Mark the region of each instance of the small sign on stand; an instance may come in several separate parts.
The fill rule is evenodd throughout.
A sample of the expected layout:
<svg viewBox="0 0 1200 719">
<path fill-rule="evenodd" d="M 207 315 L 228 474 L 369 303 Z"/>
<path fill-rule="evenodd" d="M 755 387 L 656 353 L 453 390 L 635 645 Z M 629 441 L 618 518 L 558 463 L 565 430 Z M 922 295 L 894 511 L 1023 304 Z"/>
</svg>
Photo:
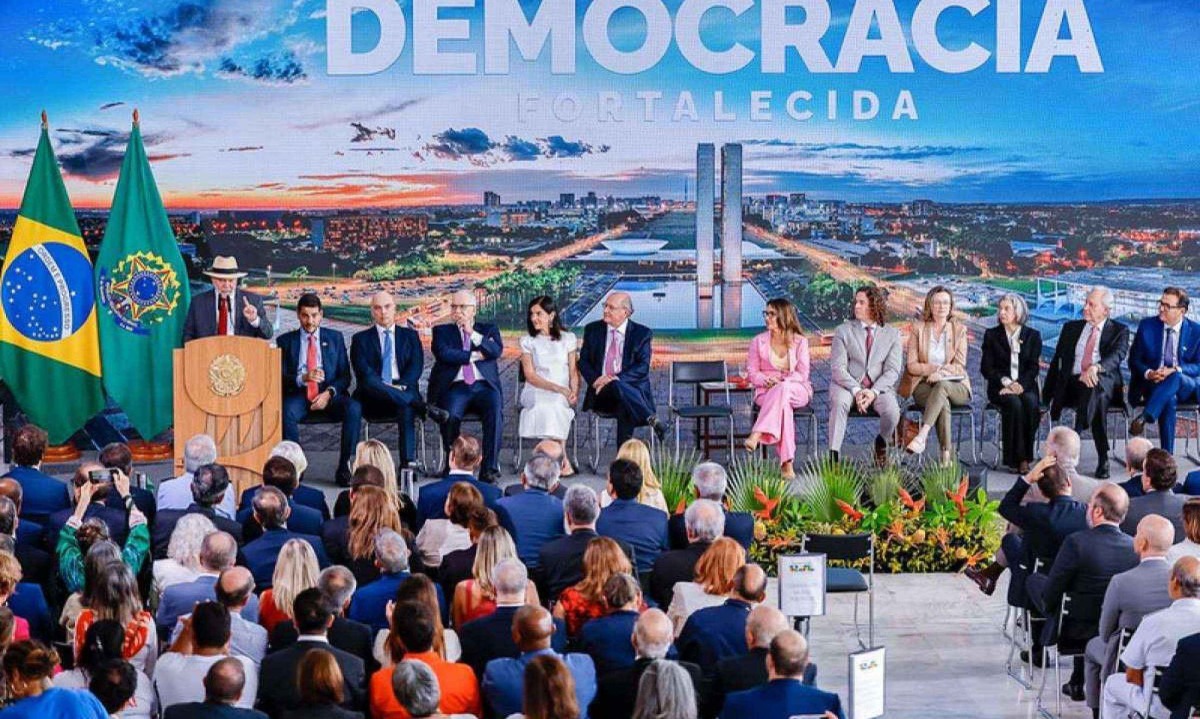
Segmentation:
<svg viewBox="0 0 1200 719">
<path fill-rule="evenodd" d="M 881 646 L 849 654 L 849 719 L 873 719 L 884 715 L 885 707 L 885 647 Z"/>
<path fill-rule="evenodd" d="M 826 555 L 818 553 L 801 553 L 778 556 L 779 600 L 779 609 L 786 617 L 804 617 L 823 616 L 826 611 L 825 604 L 827 573 Z"/>
</svg>

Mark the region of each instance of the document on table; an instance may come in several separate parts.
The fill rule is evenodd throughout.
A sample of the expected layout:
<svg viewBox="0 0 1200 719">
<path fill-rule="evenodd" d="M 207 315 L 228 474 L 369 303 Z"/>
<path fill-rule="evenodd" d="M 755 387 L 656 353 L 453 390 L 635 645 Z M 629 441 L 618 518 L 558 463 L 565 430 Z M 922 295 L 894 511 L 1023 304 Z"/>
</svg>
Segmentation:
<svg viewBox="0 0 1200 719">
<path fill-rule="evenodd" d="M 803 553 L 778 556 L 779 598 L 779 609 L 786 617 L 804 617 L 823 616 L 825 612 L 826 578 L 826 555 L 817 553 Z"/>
<path fill-rule="evenodd" d="M 871 719 L 884 716 L 885 700 L 885 647 L 878 647 L 849 654 L 849 719 Z"/>
</svg>

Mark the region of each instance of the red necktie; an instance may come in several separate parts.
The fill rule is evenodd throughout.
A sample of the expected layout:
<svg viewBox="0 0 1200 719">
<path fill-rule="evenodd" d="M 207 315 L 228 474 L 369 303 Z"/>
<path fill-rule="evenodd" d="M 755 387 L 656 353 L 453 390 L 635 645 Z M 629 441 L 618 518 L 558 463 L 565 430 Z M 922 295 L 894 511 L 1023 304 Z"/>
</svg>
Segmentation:
<svg viewBox="0 0 1200 719">
<path fill-rule="evenodd" d="M 1095 326 L 1091 326 L 1091 334 L 1090 334 L 1084 348 L 1084 355 L 1081 361 L 1081 373 L 1086 372 L 1092 366 L 1093 362 L 1092 358 L 1095 350 L 1098 332 Z"/>
<path fill-rule="evenodd" d="M 220 297 L 219 302 L 218 331 L 218 335 L 224 336 L 228 334 L 229 322 L 229 297 Z"/>
<path fill-rule="evenodd" d="M 866 329 L 865 352 L 864 365 L 865 367 L 869 359 L 873 344 L 873 327 L 869 325 Z M 872 387 L 872 381 L 870 377 L 866 375 L 864 375 L 862 382 L 863 387 L 869 389 Z"/>
<path fill-rule="evenodd" d="M 318 359 L 317 349 L 315 337 L 310 335 L 307 349 L 306 360 L 306 368 L 310 374 L 316 367 Z M 309 402 L 314 401 L 318 394 L 318 383 L 314 380 L 309 380 L 306 384 L 306 395 Z"/>
</svg>

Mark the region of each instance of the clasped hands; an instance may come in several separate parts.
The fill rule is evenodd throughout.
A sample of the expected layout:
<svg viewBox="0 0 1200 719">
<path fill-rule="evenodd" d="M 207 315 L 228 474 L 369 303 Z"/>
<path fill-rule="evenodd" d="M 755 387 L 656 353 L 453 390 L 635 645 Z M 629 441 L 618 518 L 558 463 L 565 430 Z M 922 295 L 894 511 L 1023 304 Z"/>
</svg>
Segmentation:
<svg viewBox="0 0 1200 719">
<path fill-rule="evenodd" d="M 855 403 L 860 413 L 866 413 L 873 404 L 878 395 L 878 393 L 872 389 L 864 388 L 858 391 L 854 396 Z"/>
<path fill-rule="evenodd" d="M 310 403 L 310 410 L 315 411 L 320 411 L 325 409 L 331 400 L 333 395 L 333 390 L 330 388 L 318 394 L 314 400 Z M 325 381 L 325 375 L 323 369 L 317 368 L 305 372 L 302 376 L 302 382 L 306 384 L 309 382 L 316 382 L 318 385 Z"/>
<path fill-rule="evenodd" d="M 617 376 L 607 375 L 600 375 L 592 384 L 593 389 L 597 393 L 601 392 L 608 384 L 617 380 Z"/>
<path fill-rule="evenodd" d="M 1161 382 L 1177 371 L 1177 367 L 1161 367 L 1157 369 L 1148 371 L 1145 376 L 1149 380 L 1155 383 Z"/>
</svg>

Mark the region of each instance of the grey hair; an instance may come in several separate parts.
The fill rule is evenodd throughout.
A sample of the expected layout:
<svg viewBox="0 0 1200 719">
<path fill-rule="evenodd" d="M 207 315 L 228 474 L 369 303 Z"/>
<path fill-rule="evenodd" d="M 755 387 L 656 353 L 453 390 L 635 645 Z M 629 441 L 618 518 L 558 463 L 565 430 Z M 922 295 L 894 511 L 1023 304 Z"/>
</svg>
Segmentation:
<svg viewBox="0 0 1200 719">
<path fill-rule="evenodd" d="M 518 595 L 524 596 L 528 580 L 528 570 L 520 560 L 515 558 L 508 558 L 496 563 L 493 567 L 491 573 L 491 580 L 497 597 L 504 596 L 508 597 Z"/>
<path fill-rule="evenodd" d="M 221 572 L 234 566 L 237 558 L 238 546 L 233 536 L 223 531 L 211 531 L 204 537 L 199 554 L 200 566 L 211 571 Z"/>
<path fill-rule="evenodd" d="M 1152 442 L 1144 437 L 1131 437 L 1126 444 L 1125 454 L 1126 456 L 1126 462 L 1129 467 L 1139 472 L 1143 470 L 1145 460 L 1147 454 L 1153 447 Z"/>
<path fill-rule="evenodd" d="M 218 457 L 218 451 L 214 439 L 206 434 L 197 434 L 188 439 L 184 447 L 184 472 L 193 473 L 203 465 L 215 463 Z"/>
<path fill-rule="evenodd" d="M 1176 560 L 1172 568 L 1172 576 L 1184 598 L 1200 598 L 1200 565 L 1194 557 L 1186 556 Z"/>
<path fill-rule="evenodd" d="M 708 461 L 700 463 L 692 470 L 692 482 L 700 498 L 713 500 L 720 502 L 724 497 L 728 484 L 728 476 L 724 467 L 715 462 Z"/>
<path fill-rule="evenodd" d="M 778 634 L 791 628 L 789 621 L 780 610 L 768 604 L 760 604 L 753 608 L 747 618 L 747 629 L 753 638 L 753 647 L 767 648 Z"/>
<path fill-rule="evenodd" d="M 563 502 L 565 516 L 570 524 L 581 526 L 594 524 L 599 516 L 600 510 L 598 498 L 594 490 L 584 484 L 574 484 L 567 489 Z"/>
<path fill-rule="evenodd" d="M 357 581 L 354 575 L 347 567 L 340 565 L 333 565 L 323 570 L 319 575 L 317 587 L 328 604 L 328 609 L 339 615 L 357 589 Z"/>
<path fill-rule="evenodd" d="M 711 542 L 723 535 L 725 527 L 725 514 L 720 504 L 710 499 L 696 499 L 686 510 L 684 515 L 686 531 L 700 541 Z"/>
<path fill-rule="evenodd" d="M 1056 465 L 1073 479 L 1077 476 L 1077 467 L 1079 462 L 1081 447 L 1081 441 L 1078 433 L 1073 429 L 1064 425 L 1052 427 L 1047 436 L 1047 443 L 1055 448 Z"/>
<path fill-rule="evenodd" d="M 1089 295 L 1095 292 L 1101 293 L 1102 302 L 1107 309 L 1111 311 L 1115 305 L 1115 296 L 1111 289 L 1102 285 L 1095 285 L 1090 288 L 1088 292 Z"/>
<path fill-rule="evenodd" d="M 659 609 L 651 608 L 642 613 L 635 622 L 634 635 L 638 657 L 660 659 L 665 658 L 672 644 L 674 636 L 671 620 Z"/>
<path fill-rule="evenodd" d="M 376 558 L 383 572 L 393 573 L 408 570 L 410 554 L 407 544 L 401 535 L 390 529 L 383 529 L 376 536 L 374 545 Z"/>
<path fill-rule="evenodd" d="M 308 462 L 305 453 L 299 444 L 293 441 L 284 440 L 275 445 L 270 454 L 270 457 L 282 457 L 289 460 L 293 464 L 298 478 L 303 475 L 308 466 Z"/>
<path fill-rule="evenodd" d="M 651 663 L 643 673 L 638 686 L 632 719 L 696 719 L 698 712 L 694 686 L 688 672 L 675 661 L 660 659 Z"/>
<path fill-rule="evenodd" d="M 1010 303 L 1016 316 L 1016 323 L 1023 326 L 1027 323 L 1029 315 L 1029 311 L 1027 303 L 1023 296 L 1017 293 L 1006 293 L 1000 299 L 996 307 L 1006 302 Z"/>
<path fill-rule="evenodd" d="M 437 712 L 440 701 L 440 685 L 434 672 L 423 662 L 416 660 L 403 660 L 396 665 L 392 673 L 392 688 L 398 702 L 415 719 L 432 716 Z"/>
<path fill-rule="evenodd" d="M 195 569 L 199 567 L 199 557 L 204 538 L 216 529 L 213 522 L 203 514 L 193 513 L 183 515 L 178 521 L 171 534 L 167 550 L 167 557 L 186 567 Z"/>
<path fill-rule="evenodd" d="M 525 465 L 523 474 L 529 486 L 547 490 L 559 479 L 561 468 L 561 463 L 546 455 L 535 453 Z"/>
</svg>

